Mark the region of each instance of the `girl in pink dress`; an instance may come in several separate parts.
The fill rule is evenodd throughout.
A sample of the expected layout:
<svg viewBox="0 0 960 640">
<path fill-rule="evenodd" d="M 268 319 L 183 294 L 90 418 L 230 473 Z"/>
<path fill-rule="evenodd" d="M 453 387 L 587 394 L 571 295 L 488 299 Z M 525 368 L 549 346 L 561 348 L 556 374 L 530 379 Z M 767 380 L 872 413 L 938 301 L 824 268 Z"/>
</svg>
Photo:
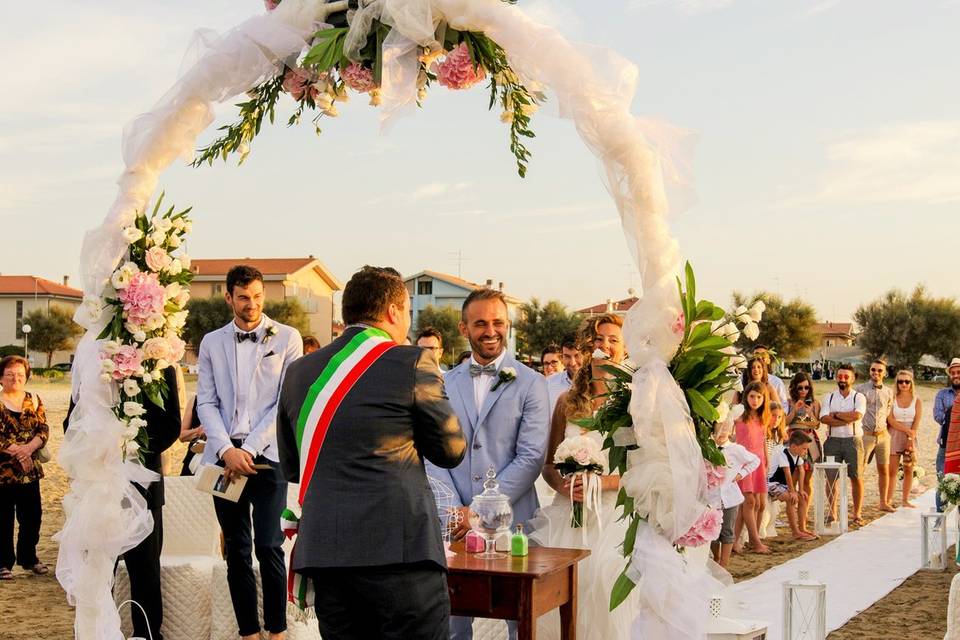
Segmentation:
<svg viewBox="0 0 960 640">
<path fill-rule="evenodd" d="M 761 542 L 758 527 L 766 503 L 767 487 L 767 458 L 765 448 L 765 438 L 771 419 L 769 393 L 766 385 L 762 382 L 751 382 L 744 389 L 741 396 L 744 400 L 744 413 L 735 424 L 736 442 L 758 457 L 760 461 L 759 467 L 738 482 L 745 499 L 737 518 L 735 529 L 735 552 L 742 553 L 739 541 L 744 525 L 746 525 L 751 550 L 757 553 L 770 553 L 770 549 Z"/>
</svg>

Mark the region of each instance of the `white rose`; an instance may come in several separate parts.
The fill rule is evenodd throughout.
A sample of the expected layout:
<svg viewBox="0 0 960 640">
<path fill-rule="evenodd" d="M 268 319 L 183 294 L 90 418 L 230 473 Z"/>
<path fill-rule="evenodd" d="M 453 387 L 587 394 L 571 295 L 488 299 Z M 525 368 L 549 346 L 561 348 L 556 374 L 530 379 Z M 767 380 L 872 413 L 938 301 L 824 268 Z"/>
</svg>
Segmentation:
<svg viewBox="0 0 960 640">
<path fill-rule="evenodd" d="M 137 264 L 131 261 L 127 261 L 120 267 L 131 274 L 131 276 L 136 274 L 140 272 L 140 269 Z"/>
<path fill-rule="evenodd" d="M 128 417 L 137 417 L 143 415 L 146 411 L 142 404 L 134 401 L 125 401 L 123 404 L 123 413 Z"/>
<path fill-rule="evenodd" d="M 188 313 L 186 310 L 172 313 L 168 316 L 166 323 L 167 327 L 175 331 L 181 328 L 185 325 Z"/>
<path fill-rule="evenodd" d="M 148 243 L 157 246 L 162 246 L 167 238 L 167 234 L 161 231 L 157 230 L 148 235 Z"/>
<path fill-rule="evenodd" d="M 151 374 L 149 373 L 143 373 L 141 377 L 143 383 L 148 384 L 152 382 L 153 378 Z"/>
<path fill-rule="evenodd" d="M 500 371 L 506 375 L 515 378 L 517 375 L 516 369 L 512 367 L 505 367 Z"/>
<path fill-rule="evenodd" d="M 164 326 L 165 320 L 162 314 L 155 314 L 149 318 L 144 328 L 149 331 L 154 331 Z"/>
<path fill-rule="evenodd" d="M 112 356 L 119 352 L 121 345 L 117 342 L 113 340 L 105 340 L 101 345 L 101 351 L 106 354 Z"/>
<path fill-rule="evenodd" d="M 181 264 L 183 269 L 189 270 L 191 265 L 191 259 L 188 254 L 182 253 L 178 258 Z"/>
<path fill-rule="evenodd" d="M 101 372 L 105 374 L 111 374 L 116 370 L 116 366 L 112 359 L 108 358 L 101 359 Z"/>
<path fill-rule="evenodd" d="M 128 424 L 123 432 L 122 437 L 126 439 L 131 440 L 137 437 L 139 433 L 139 429 L 129 424 Z"/>
<path fill-rule="evenodd" d="M 178 258 L 173 258 L 165 270 L 168 273 L 175 276 L 180 274 L 183 270 L 182 262 Z"/>
<path fill-rule="evenodd" d="M 127 460 L 135 461 L 139 459 L 138 458 L 139 444 L 132 440 L 125 441 L 125 456 Z"/>
<path fill-rule="evenodd" d="M 123 383 L 123 390 L 126 395 L 132 397 L 136 396 L 140 393 L 141 389 L 134 379 L 126 379 Z"/>
<path fill-rule="evenodd" d="M 147 427 L 147 421 L 139 417 L 135 417 L 130 419 L 128 424 L 139 429 Z"/>
<path fill-rule="evenodd" d="M 162 359 L 157 360 L 156 364 L 155 375 L 159 376 L 166 368 L 170 366 L 170 363 L 166 359 Z"/>
<path fill-rule="evenodd" d="M 131 276 L 129 272 L 121 268 L 113 272 L 111 276 L 111 285 L 118 290 L 126 288 L 129 284 Z"/>
<path fill-rule="evenodd" d="M 147 338 L 145 332 L 141 330 L 138 330 L 134 332 L 133 331 L 132 336 L 135 341 L 140 343 L 144 342 Z"/>
<path fill-rule="evenodd" d="M 760 332 L 758 324 L 754 322 L 748 322 L 743 328 L 743 333 L 749 340 L 753 341 L 758 338 Z"/>
<path fill-rule="evenodd" d="M 136 242 L 142 238 L 144 234 L 141 230 L 134 226 L 131 226 L 123 228 L 122 233 L 124 238 L 128 244 L 132 244 Z"/>
<path fill-rule="evenodd" d="M 177 298 L 184 288 L 178 283 L 171 283 L 165 287 L 165 298 L 169 300 Z"/>
<path fill-rule="evenodd" d="M 167 218 L 154 218 L 152 221 L 152 225 L 155 229 L 163 232 L 167 232 L 174 226 L 172 222 Z"/>
<path fill-rule="evenodd" d="M 169 247 L 174 249 L 180 247 L 182 242 L 178 234 L 171 234 L 168 239 L 168 243 Z"/>
<path fill-rule="evenodd" d="M 175 300 L 175 304 L 182 309 L 185 308 L 189 301 L 190 295 L 188 290 L 184 289 L 178 295 Z"/>
</svg>

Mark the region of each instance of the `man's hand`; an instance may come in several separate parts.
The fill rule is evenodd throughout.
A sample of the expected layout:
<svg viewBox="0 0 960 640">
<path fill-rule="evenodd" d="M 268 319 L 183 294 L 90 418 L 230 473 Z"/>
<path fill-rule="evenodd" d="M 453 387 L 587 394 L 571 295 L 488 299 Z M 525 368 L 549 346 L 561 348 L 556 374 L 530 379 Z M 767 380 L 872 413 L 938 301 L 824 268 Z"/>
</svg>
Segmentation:
<svg viewBox="0 0 960 640">
<path fill-rule="evenodd" d="M 460 521 L 455 527 L 451 527 L 451 540 L 461 540 L 471 529 L 469 521 L 470 512 L 469 507 L 465 506 L 452 509 L 452 511 L 461 513 Z"/>
<path fill-rule="evenodd" d="M 222 458 L 225 464 L 225 469 L 224 476 L 228 481 L 235 477 L 242 475 L 254 475 L 257 473 L 253 466 L 253 456 L 245 450 L 237 447 L 232 447 L 224 452 Z"/>
</svg>

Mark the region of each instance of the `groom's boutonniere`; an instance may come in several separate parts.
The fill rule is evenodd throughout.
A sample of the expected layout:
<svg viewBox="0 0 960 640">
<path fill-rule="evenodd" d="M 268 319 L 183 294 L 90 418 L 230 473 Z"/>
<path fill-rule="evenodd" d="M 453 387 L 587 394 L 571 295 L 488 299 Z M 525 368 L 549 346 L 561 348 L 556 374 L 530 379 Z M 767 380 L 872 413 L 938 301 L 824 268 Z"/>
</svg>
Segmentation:
<svg viewBox="0 0 960 640">
<path fill-rule="evenodd" d="M 275 325 L 270 325 L 266 328 L 264 336 L 261 342 L 265 344 L 268 340 L 270 338 L 276 335 L 278 331 Z"/>
<path fill-rule="evenodd" d="M 490 391 L 494 391 L 503 384 L 508 383 L 516 379 L 517 373 L 515 369 L 511 367 L 503 367 L 498 373 L 498 380 Z"/>
</svg>

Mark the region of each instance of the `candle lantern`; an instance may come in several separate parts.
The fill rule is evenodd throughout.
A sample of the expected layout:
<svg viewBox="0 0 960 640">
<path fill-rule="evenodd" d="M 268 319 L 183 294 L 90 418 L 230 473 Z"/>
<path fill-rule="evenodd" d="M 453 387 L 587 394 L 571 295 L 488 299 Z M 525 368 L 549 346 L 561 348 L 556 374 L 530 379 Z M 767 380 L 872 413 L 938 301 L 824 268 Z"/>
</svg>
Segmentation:
<svg viewBox="0 0 960 640">
<path fill-rule="evenodd" d="M 947 531 L 945 514 L 936 512 L 920 513 L 921 539 L 921 559 L 920 568 L 924 570 L 941 571 L 947 567 Z"/>
<path fill-rule="evenodd" d="M 784 607 L 783 640 L 826 640 L 826 584 L 809 579 L 809 571 L 800 571 L 799 578 L 784 583 Z"/>
<path fill-rule="evenodd" d="M 765 640 L 767 636 L 767 626 L 764 622 L 749 620 L 733 619 L 722 616 L 722 597 L 714 596 L 710 601 L 710 615 L 707 625 L 707 640 Z"/>
<path fill-rule="evenodd" d="M 823 462 L 814 464 L 813 490 L 814 528 L 816 535 L 839 535 L 846 532 L 848 528 L 848 487 L 847 464 L 842 462 Z"/>
</svg>

